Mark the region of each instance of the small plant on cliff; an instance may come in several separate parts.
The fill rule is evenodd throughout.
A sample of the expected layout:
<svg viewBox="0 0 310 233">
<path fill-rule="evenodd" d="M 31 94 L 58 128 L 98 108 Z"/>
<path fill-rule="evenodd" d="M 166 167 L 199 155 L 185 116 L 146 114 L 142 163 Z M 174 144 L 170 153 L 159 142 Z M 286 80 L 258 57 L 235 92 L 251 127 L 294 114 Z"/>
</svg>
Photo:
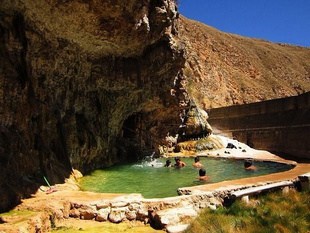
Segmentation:
<svg viewBox="0 0 310 233">
<path fill-rule="evenodd" d="M 285 233 L 294 232 L 309 232 L 310 226 L 310 192 L 303 192 L 299 193 L 295 191 L 291 191 L 287 194 L 283 194 L 279 192 L 269 194 L 259 197 L 259 199 L 249 203 L 256 203 L 256 205 L 252 205 L 246 204 L 240 201 L 236 201 L 233 205 L 227 208 L 220 208 L 216 210 L 207 209 L 201 213 L 199 217 L 193 221 L 190 227 L 186 232 L 188 233 L 195 232 L 207 233 L 208 232 L 238 232 L 242 233 L 255 232 L 281 232 Z"/>
</svg>

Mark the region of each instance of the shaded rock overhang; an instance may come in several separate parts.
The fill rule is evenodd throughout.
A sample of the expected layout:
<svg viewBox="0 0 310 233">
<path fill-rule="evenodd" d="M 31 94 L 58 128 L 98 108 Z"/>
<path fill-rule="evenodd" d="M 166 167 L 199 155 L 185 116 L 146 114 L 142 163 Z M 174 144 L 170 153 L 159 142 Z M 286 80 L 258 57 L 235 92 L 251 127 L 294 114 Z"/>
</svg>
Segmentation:
<svg viewBox="0 0 310 233">
<path fill-rule="evenodd" d="M 0 4 L 0 91 L 1 95 L 0 146 L 0 187 L 1 191 L 0 210 L 4 210 L 28 194 L 33 192 L 43 181 L 44 175 L 51 183 L 60 182 L 68 176 L 72 168 L 76 168 L 84 172 L 137 158 L 145 150 L 155 150 L 161 139 L 178 124 L 179 99 L 171 95 L 170 91 L 184 64 L 183 47 L 174 37 L 177 32 L 176 20 L 178 16 L 175 1 L 148 0 L 114 1 L 59 1 L 54 0 L 44 1 L 5 1 Z"/>
</svg>

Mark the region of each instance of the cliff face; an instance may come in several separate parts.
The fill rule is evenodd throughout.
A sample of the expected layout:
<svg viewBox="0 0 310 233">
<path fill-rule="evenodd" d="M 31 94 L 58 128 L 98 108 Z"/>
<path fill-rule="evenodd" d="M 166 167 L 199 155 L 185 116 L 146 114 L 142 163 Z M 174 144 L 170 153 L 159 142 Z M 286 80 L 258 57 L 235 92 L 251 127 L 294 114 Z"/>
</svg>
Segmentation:
<svg viewBox="0 0 310 233">
<path fill-rule="evenodd" d="M 184 61 L 182 51 L 172 37 L 176 33 L 174 21 L 177 16 L 176 8 L 173 1 L 130 0 L 125 4 L 121 1 L 62 1 L 58 0 L 12 1 L 1 2 L 0 13 L 0 90 L 1 95 L 0 142 L 0 188 L 1 192 L 0 209 L 4 209 L 19 199 L 23 193 L 31 193 L 44 175 L 51 183 L 63 181 L 73 167 L 86 172 L 98 167 L 108 166 L 117 162 L 135 159 L 143 153 L 142 148 L 154 149 L 154 143 L 166 134 L 165 122 L 177 122 L 178 114 L 171 114 L 178 106 L 178 100 L 169 93 Z"/>
</svg>

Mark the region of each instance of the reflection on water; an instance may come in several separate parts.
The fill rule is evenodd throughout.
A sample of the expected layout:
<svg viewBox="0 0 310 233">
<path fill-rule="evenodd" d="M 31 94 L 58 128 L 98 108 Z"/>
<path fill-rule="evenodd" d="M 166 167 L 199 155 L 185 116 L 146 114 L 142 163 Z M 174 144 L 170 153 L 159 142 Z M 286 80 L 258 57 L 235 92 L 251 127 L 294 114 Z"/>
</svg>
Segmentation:
<svg viewBox="0 0 310 233">
<path fill-rule="evenodd" d="M 188 165 L 180 170 L 173 167 L 168 168 L 164 167 L 165 159 L 158 159 L 149 158 L 136 164 L 119 165 L 104 169 L 94 171 L 91 175 L 83 177 L 80 183 L 83 190 L 110 193 L 141 193 L 145 198 L 165 197 L 177 195 L 176 188 L 204 184 L 197 180 L 198 174 L 198 169 L 192 167 L 193 158 L 187 158 L 181 159 Z M 200 161 L 204 166 L 210 179 L 207 183 L 219 182 L 225 180 L 229 180 L 256 176 L 288 170 L 293 166 L 270 162 L 255 162 L 256 171 L 246 171 L 243 167 L 243 161 L 239 160 L 234 160 L 206 158 L 201 157 Z"/>
</svg>

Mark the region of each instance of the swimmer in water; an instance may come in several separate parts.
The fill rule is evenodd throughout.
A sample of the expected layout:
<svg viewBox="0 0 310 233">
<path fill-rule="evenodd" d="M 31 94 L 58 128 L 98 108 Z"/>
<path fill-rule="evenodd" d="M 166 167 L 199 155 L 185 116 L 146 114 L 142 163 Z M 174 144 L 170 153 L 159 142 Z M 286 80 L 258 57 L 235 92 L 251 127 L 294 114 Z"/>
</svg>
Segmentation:
<svg viewBox="0 0 310 233">
<path fill-rule="evenodd" d="M 194 159 L 194 163 L 192 165 L 193 167 L 198 168 L 202 168 L 203 166 L 200 162 L 200 161 L 199 157 L 195 157 Z"/>
<path fill-rule="evenodd" d="M 252 161 L 248 160 L 247 159 L 244 163 L 244 168 L 245 170 L 249 170 L 254 171 L 258 169 L 253 165 Z"/>
<path fill-rule="evenodd" d="M 175 158 L 175 162 L 176 162 L 174 166 L 176 168 L 181 168 L 186 166 L 186 163 L 180 160 L 182 159 L 179 158 Z"/>
<path fill-rule="evenodd" d="M 202 168 L 200 168 L 198 174 L 199 172 L 199 175 L 198 180 L 203 181 L 208 181 L 209 180 L 209 176 L 206 175 L 206 170 Z"/>
<path fill-rule="evenodd" d="M 167 160 L 166 161 L 166 162 L 164 166 L 165 167 L 172 167 L 171 161 L 169 159 Z"/>
</svg>

